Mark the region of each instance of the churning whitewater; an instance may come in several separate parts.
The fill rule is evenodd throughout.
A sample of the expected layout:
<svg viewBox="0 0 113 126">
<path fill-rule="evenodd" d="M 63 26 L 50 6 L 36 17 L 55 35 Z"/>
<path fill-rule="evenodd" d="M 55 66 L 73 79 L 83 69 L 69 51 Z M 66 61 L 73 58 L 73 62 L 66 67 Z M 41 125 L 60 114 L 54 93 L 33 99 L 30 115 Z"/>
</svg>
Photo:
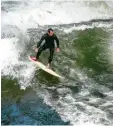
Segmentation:
<svg viewBox="0 0 113 126">
<path fill-rule="evenodd" d="M 78 126 L 113 126 L 113 62 L 113 1 L 69 1 L 42 1 L 44 0 L 36 1 L 25 1 L 27 0 L 19 1 L 18 0 L 12 1 L 2 0 L 1 5 L 1 65 L 2 107 L 1 121 L 3 125 L 43 125 L 70 125 L 70 124 Z M 60 41 L 60 53 L 55 53 L 55 55 L 52 64 L 54 71 L 65 77 L 65 80 L 59 79 L 42 71 L 28 60 L 28 55 L 35 55 L 34 49 L 41 37 L 50 27 L 53 28 Z M 41 56 L 42 61 L 47 65 L 48 53 L 48 49 Z"/>
</svg>

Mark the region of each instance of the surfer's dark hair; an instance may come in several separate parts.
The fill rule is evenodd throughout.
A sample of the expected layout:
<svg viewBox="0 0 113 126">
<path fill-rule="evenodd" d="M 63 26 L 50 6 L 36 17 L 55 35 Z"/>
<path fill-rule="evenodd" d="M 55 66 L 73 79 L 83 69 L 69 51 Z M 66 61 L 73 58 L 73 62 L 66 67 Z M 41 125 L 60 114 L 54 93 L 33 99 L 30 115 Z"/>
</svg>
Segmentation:
<svg viewBox="0 0 113 126">
<path fill-rule="evenodd" d="M 50 28 L 48 29 L 48 33 L 50 33 L 50 31 L 54 31 L 52 30 L 54 29 Z"/>
</svg>

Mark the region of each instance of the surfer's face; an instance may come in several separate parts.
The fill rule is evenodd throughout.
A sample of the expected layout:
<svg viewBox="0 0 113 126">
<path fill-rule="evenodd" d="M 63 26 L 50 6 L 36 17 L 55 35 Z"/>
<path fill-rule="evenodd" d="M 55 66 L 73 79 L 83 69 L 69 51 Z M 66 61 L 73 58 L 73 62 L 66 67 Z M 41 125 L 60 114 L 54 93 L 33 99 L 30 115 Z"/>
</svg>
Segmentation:
<svg viewBox="0 0 113 126">
<path fill-rule="evenodd" d="M 49 31 L 51 32 L 48 32 L 49 36 L 53 36 L 54 32 L 53 31 Z"/>
</svg>

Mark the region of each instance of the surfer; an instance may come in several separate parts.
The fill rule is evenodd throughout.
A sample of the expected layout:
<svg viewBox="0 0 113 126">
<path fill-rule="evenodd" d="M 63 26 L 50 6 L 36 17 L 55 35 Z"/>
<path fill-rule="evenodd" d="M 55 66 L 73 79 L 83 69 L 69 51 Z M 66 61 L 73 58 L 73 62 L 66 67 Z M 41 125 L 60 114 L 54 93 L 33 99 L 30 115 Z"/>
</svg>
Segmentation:
<svg viewBox="0 0 113 126">
<path fill-rule="evenodd" d="M 48 32 L 43 35 L 37 45 L 37 48 L 35 50 L 36 53 L 37 51 L 36 58 L 33 60 L 38 61 L 40 54 L 41 56 L 42 51 L 47 50 L 45 49 L 49 49 L 50 55 L 49 55 L 47 68 L 50 68 L 52 60 L 53 60 L 54 50 L 55 52 L 55 48 L 54 39 L 56 41 L 57 49 L 56 47 L 56 52 L 59 52 L 60 51 L 59 46 L 59 40 L 55 34 L 54 33 L 53 29 L 50 28 L 49 30 L 48 28 Z M 45 41 L 45 42 L 42 46 L 41 44 L 43 41 L 44 39 Z"/>
</svg>

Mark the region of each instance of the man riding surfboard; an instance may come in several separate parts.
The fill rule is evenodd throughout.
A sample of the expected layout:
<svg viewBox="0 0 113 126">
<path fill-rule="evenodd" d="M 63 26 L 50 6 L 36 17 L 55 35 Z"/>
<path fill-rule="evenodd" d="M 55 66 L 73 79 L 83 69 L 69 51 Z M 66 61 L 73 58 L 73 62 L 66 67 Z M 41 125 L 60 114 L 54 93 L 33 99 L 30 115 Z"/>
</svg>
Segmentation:
<svg viewBox="0 0 113 126">
<path fill-rule="evenodd" d="M 48 59 L 48 63 L 47 68 L 50 68 L 52 60 L 53 60 L 54 50 L 55 52 L 55 48 L 54 39 L 56 41 L 56 45 L 57 45 L 56 51 L 59 52 L 60 51 L 59 46 L 59 40 L 55 34 L 54 33 L 53 29 L 50 28 L 49 30 L 48 28 L 48 32 L 43 35 L 37 45 L 37 48 L 35 50 L 36 53 L 37 51 L 36 58 L 33 59 L 36 61 L 40 60 L 39 59 L 40 54 L 41 56 L 42 51 L 47 50 L 45 49 L 49 49 L 50 55 Z M 41 43 L 43 42 L 44 39 L 45 41 L 45 42 L 41 47 Z"/>
</svg>

